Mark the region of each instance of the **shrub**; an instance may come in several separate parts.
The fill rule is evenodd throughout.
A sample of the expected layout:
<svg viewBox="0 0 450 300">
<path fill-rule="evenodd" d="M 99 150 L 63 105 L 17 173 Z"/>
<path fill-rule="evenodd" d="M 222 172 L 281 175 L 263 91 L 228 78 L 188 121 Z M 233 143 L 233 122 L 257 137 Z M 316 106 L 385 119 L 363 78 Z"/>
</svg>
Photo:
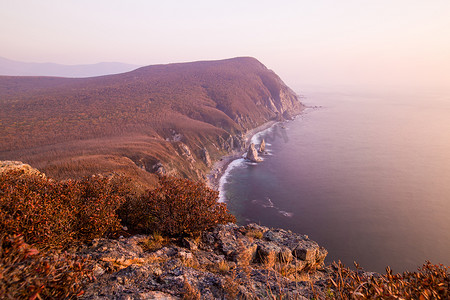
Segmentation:
<svg viewBox="0 0 450 300">
<path fill-rule="evenodd" d="M 121 228 L 120 220 L 116 212 L 125 199 L 120 193 L 120 185 L 112 184 L 109 179 L 96 176 L 77 182 L 77 189 L 78 195 L 72 200 L 76 207 L 73 207 L 75 214 L 76 221 L 73 229 L 76 235 L 77 240 L 84 242 L 98 237 L 109 236 Z"/>
<path fill-rule="evenodd" d="M 71 299 L 77 297 L 83 293 L 81 288 L 83 281 L 91 278 L 92 274 L 88 269 L 86 260 L 76 256 L 65 253 L 59 254 L 55 252 L 41 253 L 30 245 L 26 244 L 22 236 L 10 236 L 2 235 L 0 238 L 0 299 Z"/>
<path fill-rule="evenodd" d="M 385 275 L 375 276 L 362 272 L 356 263 L 357 272 L 345 267 L 339 262 L 333 264 L 334 271 L 330 280 L 329 288 L 334 290 L 334 295 L 339 299 L 365 299 L 369 298 L 374 299 L 449 299 L 450 295 L 450 268 L 442 265 L 433 265 L 428 261 L 416 272 L 405 272 L 402 274 L 393 274 L 391 269 L 387 266 Z"/>
<path fill-rule="evenodd" d="M 40 247 L 56 247 L 67 246 L 77 242 L 83 242 L 98 237 L 106 236 L 120 228 L 120 222 L 115 212 L 125 198 L 118 193 L 116 185 L 112 184 L 107 178 L 92 177 L 79 181 L 67 181 L 61 182 L 34 175 L 26 175 L 19 171 L 0 172 L 0 231 L 12 234 L 22 234 L 26 242 L 38 245 Z"/>
<path fill-rule="evenodd" d="M 211 228 L 218 224 L 223 224 L 231 222 L 236 222 L 234 216 L 229 213 L 225 204 L 218 202 L 218 192 L 211 189 L 202 183 L 196 183 L 186 179 L 181 179 L 169 177 L 162 177 L 157 188 L 148 192 L 147 194 L 126 204 L 121 212 L 121 217 L 128 222 L 128 225 L 134 230 L 147 233 L 156 231 L 169 236 L 178 236 L 197 235 L 203 231 Z"/>
</svg>

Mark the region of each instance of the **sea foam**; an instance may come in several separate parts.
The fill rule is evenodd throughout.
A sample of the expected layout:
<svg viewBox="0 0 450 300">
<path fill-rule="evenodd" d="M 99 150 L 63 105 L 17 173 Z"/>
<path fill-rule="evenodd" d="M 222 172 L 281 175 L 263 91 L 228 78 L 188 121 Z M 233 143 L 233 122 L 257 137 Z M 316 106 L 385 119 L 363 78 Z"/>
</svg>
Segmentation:
<svg viewBox="0 0 450 300">
<path fill-rule="evenodd" d="M 228 181 L 228 179 L 230 172 L 234 169 L 238 167 L 244 167 L 246 166 L 244 158 L 240 158 L 232 161 L 227 167 L 225 171 L 221 177 L 219 181 L 219 198 L 218 202 L 226 202 L 227 200 L 225 195 L 225 191 L 224 186 Z"/>
</svg>

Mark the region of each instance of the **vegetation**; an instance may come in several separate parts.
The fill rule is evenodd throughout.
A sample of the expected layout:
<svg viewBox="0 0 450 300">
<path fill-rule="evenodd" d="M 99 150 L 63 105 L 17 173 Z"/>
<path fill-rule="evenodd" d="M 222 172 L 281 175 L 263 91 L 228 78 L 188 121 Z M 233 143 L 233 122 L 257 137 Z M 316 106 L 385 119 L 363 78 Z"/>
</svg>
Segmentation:
<svg viewBox="0 0 450 300">
<path fill-rule="evenodd" d="M 175 236 L 195 234 L 216 224 L 234 221 L 234 217 L 227 212 L 225 204 L 217 203 L 217 193 L 202 184 L 194 183 L 184 179 L 162 178 L 160 187 L 142 196 L 137 196 L 130 188 L 129 182 L 122 178 L 93 176 L 80 180 L 58 181 L 46 178 L 40 174 L 25 174 L 23 170 L 0 172 L 0 230 L 3 234 L 0 238 L 0 298 L 30 298 L 67 298 L 74 297 L 81 292 L 80 288 L 83 279 L 87 279 L 91 274 L 87 267 L 86 261 L 74 255 L 59 253 L 61 249 L 65 249 L 96 238 L 112 236 L 120 230 L 124 224 L 130 226 L 136 231 L 153 231 L 153 239 L 145 246 L 153 248 L 164 243 L 164 238 L 158 232 Z M 125 216 L 126 220 L 121 224 L 119 214 Z"/>
<path fill-rule="evenodd" d="M 221 139 L 254 127 L 277 116 L 269 99 L 274 99 L 276 107 L 281 107 L 279 96 L 281 90 L 292 97 L 292 109 L 300 106 L 295 95 L 282 84 L 278 77 L 255 59 L 249 58 L 238 58 L 222 61 L 150 66 L 127 73 L 101 77 L 77 79 L 73 78 L 19 77 L 0 76 L 0 160 L 9 159 L 26 161 L 50 176 L 58 179 L 81 178 L 92 173 L 126 170 L 127 175 L 140 180 L 150 188 L 157 181 L 141 169 L 152 172 L 152 166 L 157 160 L 167 164 L 185 178 L 201 179 L 195 169 L 206 171 L 206 165 L 201 162 L 201 151 L 205 146 L 213 159 L 223 156 L 222 149 Z M 196 160 L 194 167 L 187 163 L 173 138 L 175 133 L 181 137 L 181 141 L 189 146 Z M 94 161 L 96 170 L 92 167 Z"/>
<path fill-rule="evenodd" d="M 91 177 L 83 180 L 57 181 L 43 177 L 25 175 L 20 171 L 0 172 L 0 232 L 6 232 L 10 234 L 23 235 L 27 243 L 35 244 L 41 248 L 57 248 L 91 240 L 98 237 L 108 236 L 118 230 L 121 226 L 116 211 L 125 200 L 111 180 L 100 177 Z"/>
<path fill-rule="evenodd" d="M 187 236 L 198 235 L 203 231 L 211 228 L 218 224 L 223 224 L 231 222 L 235 222 L 235 217 L 228 212 L 225 204 L 218 202 L 218 192 L 207 187 L 202 183 L 196 183 L 186 179 L 181 179 L 170 177 L 163 177 L 160 181 L 160 185 L 139 198 L 130 200 L 123 209 L 121 215 L 124 221 L 131 230 L 146 233 L 159 232 L 164 235 L 171 236 Z"/>
<path fill-rule="evenodd" d="M 3 233 L 0 237 L 0 299 L 70 299 L 83 294 L 82 287 L 84 280 L 89 279 L 91 275 L 86 259 L 81 258 L 67 253 L 58 253 L 54 251 L 42 253 L 28 244 L 24 242 L 23 236 L 7 236 Z"/>
<path fill-rule="evenodd" d="M 227 210 L 225 204 L 217 202 L 217 193 L 203 184 L 170 177 L 162 177 L 157 188 L 142 194 L 135 194 L 129 182 L 119 177 L 92 176 L 81 180 L 57 181 L 38 174 L 28 174 L 17 170 L 0 173 L 0 262 L 0 298 L 11 299 L 37 299 L 74 298 L 82 294 L 82 287 L 86 280 L 92 279 L 91 264 L 87 259 L 61 251 L 99 237 L 111 237 L 127 225 L 132 232 L 153 233 L 142 241 L 142 247 L 149 251 L 157 250 L 170 240 L 165 237 L 197 236 L 203 231 L 222 223 L 235 222 L 234 218 Z M 408 272 L 394 275 L 388 267 L 385 275 L 365 273 L 356 264 L 356 271 L 346 268 L 339 262 L 331 267 L 327 291 L 313 291 L 316 299 L 448 299 L 450 287 L 449 268 L 441 265 L 433 265 L 429 262 L 416 272 Z M 213 269 L 224 276 L 230 272 L 230 266 L 222 260 Z M 186 281 L 185 286 L 187 298 L 198 298 L 198 292 Z M 275 257 L 269 257 L 263 264 L 269 271 L 275 268 Z M 246 234 L 256 239 L 262 239 L 262 232 L 253 229 Z M 290 271 L 282 268 L 278 271 L 281 276 L 289 277 Z"/>
<path fill-rule="evenodd" d="M 442 265 L 434 265 L 427 261 L 417 272 L 406 272 L 394 275 L 389 267 L 386 268 L 386 274 L 382 275 L 376 275 L 363 272 L 355 262 L 356 271 L 347 268 L 340 262 L 333 264 L 333 271 L 329 286 L 329 291 L 335 291 L 328 294 L 329 298 L 334 299 L 416 299 L 424 300 L 433 299 L 449 299 L 450 295 L 450 268 Z"/>
</svg>

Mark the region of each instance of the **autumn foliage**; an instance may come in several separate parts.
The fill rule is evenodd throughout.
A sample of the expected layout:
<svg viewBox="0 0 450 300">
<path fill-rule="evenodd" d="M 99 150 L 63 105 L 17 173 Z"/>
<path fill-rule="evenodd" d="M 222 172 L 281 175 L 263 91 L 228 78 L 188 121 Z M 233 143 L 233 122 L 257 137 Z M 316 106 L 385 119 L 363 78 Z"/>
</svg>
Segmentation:
<svg viewBox="0 0 450 300">
<path fill-rule="evenodd" d="M 136 199 L 129 202 L 122 213 L 124 221 L 133 229 L 140 232 L 159 232 L 165 235 L 176 236 L 196 235 L 203 231 L 211 228 L 218 224 L 225 224 L 231 222 L 235 222 L 235 217 L 228 212 L 225 204 L 218 202 L 218 192 L 211 189 L 200 183 L 196 183 L 189 180 L 170 177 L 163 177 L 160 181 L 159 187 Z"/>
<path fill-rule="evenodd" d="M 118 192 L 116 187 L 108 178 L 92 177 L 77 181 L 72 180 L 66 181 L 57 181 L 40 176 L 25 175 L 20 171 L 0 172 L 0 231 L 12 234 L 19 234 L 23 235 L 27 243 L 35 244 L 42 248 L 67 246 L 75 243 L 88 241 L 98 237 L 107 236 L 121 227 L 116 211 L 125 200 Z"/>
<path fill-rule="evenodd" d="M 87 260 L 66 252 L 60 253 L 54 251 L 42 253 L 30 245 L 25 243 L 22 236 L 7 236 L 3 234 L 0 237 L 0 298 L 5 299 L 70 299 L 83 294 L 82 287 L 83 281 L 90 278 L 91 272 L 87 266 Z"/>
<path fill-rule="evenodd" d="M 134 194 L 127 181 L 119 177 L 109 177 L 93 176 L 80 180 L 56 181 L 39 174 L 26 174 L 23 170 L 0 172 L 0 253 L 0 298 L 21 299 L 50 299 L 73 298 L 82 293 L 81 287 L 83 282 L 91 277 L 87 260 L 60 250 L 86 242 L 95 238 L 111 236 L 126 224 L 136 231 L 157 232 L 171 236 L 192 235 L 221 223 L 226 223 L 236 220 L 227 210 L 225 204 L 217 202 L 218 193 L 201 184 L 184 179 L 162 178 L 159 187 L 141 196 Z M 122 225 L 118 215 L 124 218 Z"/>
<path fill-rule="evenodd" d="M 86 263 L 86 259 L 78 257 L 72 254 L 52 252 L 42 253 L 30 245 L 24 242 L 23 236 L 7 236 L 3 233 L 0 237 L 0 299 L 71 299 L 82 294 L 82 285 L 84 280 L 89 278 L 91 273 Z"/>
</svg>

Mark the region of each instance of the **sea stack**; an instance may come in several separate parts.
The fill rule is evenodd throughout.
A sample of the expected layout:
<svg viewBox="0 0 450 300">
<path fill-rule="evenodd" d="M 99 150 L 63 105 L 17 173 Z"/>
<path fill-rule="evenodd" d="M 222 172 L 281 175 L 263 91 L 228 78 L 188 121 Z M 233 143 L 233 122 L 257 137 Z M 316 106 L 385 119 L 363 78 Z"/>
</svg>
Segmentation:
<svg viewBox="0 0 450 300">
<path fill-rule="evenodd" d="M 263 153 L 265 150 L 265 146 L 266 146 L 264 138 L 261 143 L 258 151 L 259 153 Z"/>
<path fill-rule="evenodd" d="M 253 162 L 261 162 L 262 160 L 258 155 L 258 153 L 256 149 L 254 144 L 252 143 L 251 143 L 248 149 L 246 157 L 249 160 Z"/>
</svg>

